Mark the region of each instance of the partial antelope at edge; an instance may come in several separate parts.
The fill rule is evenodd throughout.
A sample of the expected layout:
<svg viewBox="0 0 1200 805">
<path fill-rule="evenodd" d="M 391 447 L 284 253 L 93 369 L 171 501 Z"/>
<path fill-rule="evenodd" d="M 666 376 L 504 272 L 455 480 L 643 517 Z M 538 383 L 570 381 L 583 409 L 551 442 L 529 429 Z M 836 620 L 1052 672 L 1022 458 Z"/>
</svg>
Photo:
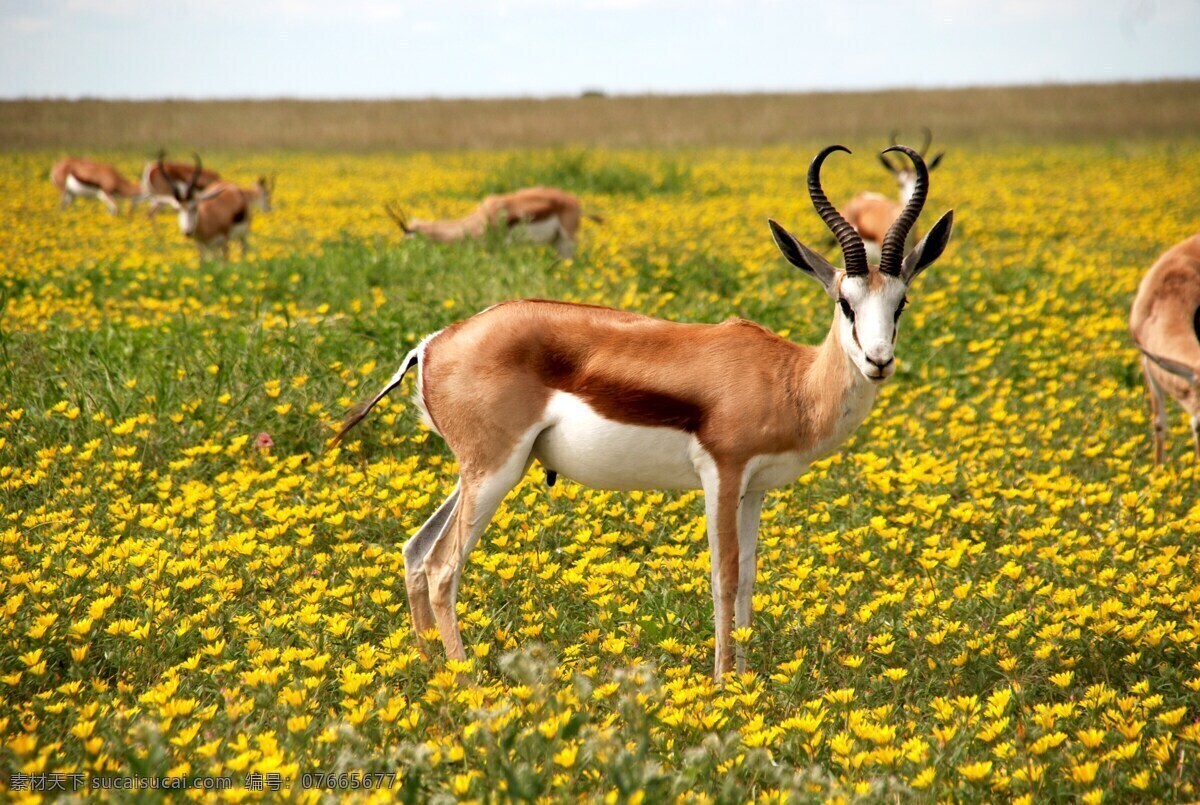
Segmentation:
<svg viewBox="0 0 1200 805">
<path fill-rule="evenodd" d="M 1142 279 L 1131 309 L 1129 326 L 1132 337 L 1142 354 L 1141 364 L 1149 395 L 1152 419 L 1155 465 L 1163 463 L 1168 422 L 1166 396 L 1173 397 L 1189 415 L 1195 453 L 1200 460 L 1200 318 L 1200 233 L 1176 245 L 1161 255 Z"/>
</svg>

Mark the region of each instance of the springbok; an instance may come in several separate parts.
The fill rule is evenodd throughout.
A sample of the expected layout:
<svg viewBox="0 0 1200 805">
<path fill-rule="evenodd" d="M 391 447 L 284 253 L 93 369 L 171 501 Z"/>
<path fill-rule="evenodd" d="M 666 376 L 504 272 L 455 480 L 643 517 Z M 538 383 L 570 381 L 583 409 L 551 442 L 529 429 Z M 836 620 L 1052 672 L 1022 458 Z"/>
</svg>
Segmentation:
<svg viewBox="0 0 1200 805">
<path fill-rule="evenodd" d="M 194 165 L 181 162 L 164 162 L 165 152 L 160 150 L 157 159 L 146 163 L 141 179 L 143 197 L 150 199 L 150 206 L 146 215 L 152 219 L 163 206 L 174 206 L 173 201 L 190 182 L 194 171 Z M 204 191 L 221 180 L 219 173 L 210 169 L 201 169 L 193 185 L 194 190 Z M 199 155 L 193 155 L 195 163 L 199 164 Z"/>
<path fill-rule="evenodd" d="M 732 625 L 750 626 L 760 512 L 766 490 L 791 483 L 816 459 L 835 450 L 869 414 L 880 386 L 895 370 L 894 342 L 910 282 L 943 253 L 951 233 L 952 213 L 948 211 L 905 258 L 903 245 L 925 202 L 929 174 L 918 152 L 904 146 L 891 146 L 911 158 L 917 178 L 911 200 L 886 237 L 878 266 L 868 264 L 862 240 L 826 198 L 820 183 L 821 165 L 831 152 L 849 150 L 834 144 L 817 153 L 808 172 L 808 189 L 815 208 L 841 245 L 846 267 L 841 271 L 771 220 L 774 241 L 788 261 L 821 284 L 835 304 L 831 326 L 821 346 L 796 345 L 757 324 L 735 318 L 716 325 L 679 323 L 601 307 L 541 300 L 502 303 L 422 339 L 379 393 L 351 411 L 331 443 L 336 445 L 416 365 L 416 402 L 427 425 L 444 438 L 458 460 L 460 476 L 453 493 L 404 546 L 407 591 L 417 637 L 436 624 L 448 658 L 466 659 L 455 610 L 462 565 L 501 503 L 536 458 L 552 484 L 558 473 L 589 487 L 604 489 L 702 489 L 705 496 L 716 636 L 714 675 L 718 678 L 733 666 Z M 741 646 L 737 647 L 737 669 L 746 667 Z"/>
<path fill-rule="evenodd" d="M 119 209 L 117 198 L 130 198 L 130 211 L 142 197 L 142 189 L 135 183 L 127 179 L 114 167 L 107 164 L 79 158 L 67 158 L 55 164 L 50 171 L 50 179 L 59 191 L 61 198 L 60 209 L 66 209 L 76 197 L 97 198 L 103 203 L 111 214 L 116 215 Z"/>
<path fill-rule="evenodd" d="M 390 205 L 384 208 L 405 235 L 420 235 L 437 242 L 452 242 L 481 237 L 491 228 L 506 229 L 512 239 L 539 244 L 552 244 L 561 257 L 571 258 L 575 253 L 577 231 L 583 216 L 601 224 L 604 220 L 597 215 L 583 214 L 577 197 L 559 189 L 550 187 L 535 187 L 522 189 L 506 194 L 488 196 L 465 218 L 433 221 L 409 220 L 402 211 Z"/>
<path fill-rule="evenodd" d="M 246 240 L 251 220 L 248 193 L 230 182 L 218 182 L 209 186 L 203 193 L 197 193 L 198 180 L 203 171 L 200 159 L 196 155 L 195 164 L 190 177 L 181 190 L 173 181 L 169 185 L 171 192 L 168 203 L 178 211 L 179 226 L 184 235 L 195 241 L 202 263 L 207 254 L 219 253 L 222 260 L 227 259 L 230 240 L 241 241 L 243 256 L 246 250 Z M 166 171 L 160 164 L 160 170 Z"/>
<path fill-rule="evenodd" d="M 1164 391 L 1174 397 L 1189 415 L 1196 456 L 1200 459 L 1200 233 L 1177 244 L 1160 256 L 1141 281 L 1131 309 L 1129 328 L 1134 341 L 1143 354 L 1142 367 L 1149 394 L 1153 424 L 1155 465 L 1160 465 L 1164 459 L 1165 436 L 1168 424 Z"/>
<path fill-rule="evenodd" d="M 879 160 L 895 179 L 899 188 L 899 200 L 897 201 L 878 193 L 864 192 L 855 195 L 846 206 L 845 217 L 863 239 L 870 259 L 878 259 L 880 247 L 887 232 L 909 202 L 915 190 L 916 173 L 910 168 L 893 162 L 884 151 L 879 154 Z M 924 158 L 932 141 L 932 132 L 927 128 L 923 128 L 924 142 L 918 153 Z M 939 152 L 926 167 L 930 171 L 935 170 L 944 156 L 944 152 Z M 895 147 L 898 131 L 893 130 L 890 137 L 891 145 Z M 915 238 L 916 229 L 909 236 Z"/>
</svg>

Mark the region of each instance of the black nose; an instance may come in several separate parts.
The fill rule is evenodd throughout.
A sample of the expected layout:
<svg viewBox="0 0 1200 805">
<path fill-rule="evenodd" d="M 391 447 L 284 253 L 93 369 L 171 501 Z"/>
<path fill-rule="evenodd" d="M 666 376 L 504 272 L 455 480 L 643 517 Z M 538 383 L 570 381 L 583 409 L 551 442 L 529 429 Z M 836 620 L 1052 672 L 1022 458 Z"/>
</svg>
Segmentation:
<svg viewBox="0 0 1200 805">
<path fill-rule="evenodd" d="M 881 370 L 884 370 L 894 362 L 894 357 L 890 358 L 885 362 L 881 363 L 873 359 L 869 356 L 866 356 L 866 360 L 872 365 Z"/>
</svg>

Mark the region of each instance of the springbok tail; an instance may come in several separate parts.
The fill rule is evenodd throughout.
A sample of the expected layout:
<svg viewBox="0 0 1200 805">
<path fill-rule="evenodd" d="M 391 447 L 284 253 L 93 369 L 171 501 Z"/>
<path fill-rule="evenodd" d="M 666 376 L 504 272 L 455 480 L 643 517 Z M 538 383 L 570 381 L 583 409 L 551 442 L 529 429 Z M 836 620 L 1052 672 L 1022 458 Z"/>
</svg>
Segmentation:
<svg viewBox="0 0 1200 805">
<path fill-rule="evenodd" d="M 330 447 L 337 446 L 343 440 L 347 433 L 367 416 L 374 406 L 400 384 L 408 370 L 419 362 L 419 347 L 414 349 L 408 354 L 400 367 L 381 391 L 371 399 L 362 401 L 349 410 L 343 421 L 342 426 L 336 435 L 330 441 Z"/>
<path fill-rule="evenodd" d="M 591 213 L 586 213 L 582 216 L 589 219 L 598 224 L 605 224 L 605 218 L 599 215 Z"/>
</svg>

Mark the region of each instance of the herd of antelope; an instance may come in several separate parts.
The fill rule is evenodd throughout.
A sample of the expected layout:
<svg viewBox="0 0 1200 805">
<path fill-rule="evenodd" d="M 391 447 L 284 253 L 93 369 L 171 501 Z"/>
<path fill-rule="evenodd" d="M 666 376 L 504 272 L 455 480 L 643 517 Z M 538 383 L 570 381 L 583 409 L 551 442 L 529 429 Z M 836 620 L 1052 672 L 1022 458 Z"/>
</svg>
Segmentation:
<svg viewBox="0 0 1200 805">
<path fill-rule="evenodd" d="M 66 209 L 77 197 L 98 199 L 114 215 L 119 212 L 118 199 L 129 199 L 131 213 L 139 201 L 150 201 L 149 217 L 153 218 L 164 205 L 177 210 L 181 232 L 196 243 L 201 259 L 215 254 L 226 260 L 230 242 L 239 242 L 245 253 L 253 208 L 270 211 L 274 180 L 261 176 L 251 188 L 223 181 L 218 173 L 204 168 L 198 155 L 192 164 L 165 161 L 161 151 L 157 159 L 146 163 L 140 184 L 128 180 L 112 165 L 79 158 L 67 158 L 54 165 L 49 176 L 61 195 L 61 209 Z M 585 217 L 601 223 L 601 216 L 583 213 L 578 197 L 557 188 L 535 187 L 486 197 L 473 212 L 461 219 L 427 221 L 410 219 L 394 205 L 384 207 L 404 236 L 420 236 L 436 242 L 447 243 L 482 237 L 491 229 L 505 230 L 511 240 L 550 245 L 564 258 L 574 257 L 578 228 Z"/>
<path fill-rule="evenodd" d="M 274 180 L 261 176 L 253 186 L 245 187 L 223 180 L 217 172 L 204 168 L 199 157 L 195 155 L 193 164 L 165 161 L 161 151 L 157 159 L 146 163 L 140 184 L 130 181 L 111 165 L 81 158 L 67 158 L 55 164 L 50 173 L 51 180 L 60 193 L 61 209 L 66 209 L 77 197 L 98 199 L 114 216 L 119 210 L 118 199 L 129 199 L 131 214 L 139 201 L 147 201 L 150 205 L 148 214 L 152 219 L 164 205 L 177 210 L 181 232 L 195 242 L 202 261 L 208 254 L 227 259 L 230 242 L 239 242 L 244 253 L 246 249 L 252 210 L 270 211 Z"/>
<path fill-rule="evenodd" d="M 436 628 L 448 658 L 466 660 L 455 607 L 465 561 L 507 495 L 537 461 L 552 486 L 560 475 L 592 488 L 617 490 L 698 489 L 704 490 L 715 622 L 714 677 L 746 666 L 741 644 L 730 639 L 734 628 L 750 627 L 760 513 L 767 490 L 792 483 L 816 460 L 836 450 L 868 416 L 881 386 L 894 372 L 898 329 L 912 283 L 948 247 L 954 215 L 946 211 L 919 241 L 916 225 L 928 193 L 930 172 L 942 162 L 942 152 L 925 162 L 932 137 L 926 129 L 923 147 L 916 150 L 893 141 L 878 157 L 900 187 L 898 202 L 877 193 L 858 193 L 840 213 L 822 191 L 821 170 L 829 155 L 850 150 L 834 144 L 816 154 L 807 176 L 808 196 L 843 253 L 841 269 L 770 219 L 772 238 L 787 261 L 822 287 L 833 304 L 829 331 L 819 346 L 797 345 L 754 323 L 734 318 L 719 324 L 685 324 L 598 306 L 530 299 L 503 302 L 423 338 L 380 391 L 350 412 L 331 444 L 336 445 L 414 370 L 414 399 L 426 425 L 445 440 L 457 460 L 459 476 L 455 489 L 404 546 L 407 594 L 417 639 Z M 1150 395 L 1156 465 L 1164 459 L 1167 393 L 1190 413 L 1196 453 L 1200 458 L 1200 234 L 1168 250 L 1144 276 L 1129 320 Z M 67 206 L 76 195 L 98 198 L 115 213 L 118 197 L 176 208 L 182 230 L 204 250 L 246 237 L 251 203 L 269 209 L 271 186 L 266 180 L 246 191 L 195 164 L 166 163 L 160 156 L 134 185 L 109 166 L 74 159 L 58 164 L 51 175 Z M 578 198 L 556 188 L 529 188 L 487 198 L 466 218 L 446 221 L 411 221 L 399 208 L 386 208 L 403 235 L 447 242 L 476 238 L 497 227 L 516 239 L 551 245 L 565 258 L 574 255 L 578 227 L 584 216 Z"/>
</svg>

